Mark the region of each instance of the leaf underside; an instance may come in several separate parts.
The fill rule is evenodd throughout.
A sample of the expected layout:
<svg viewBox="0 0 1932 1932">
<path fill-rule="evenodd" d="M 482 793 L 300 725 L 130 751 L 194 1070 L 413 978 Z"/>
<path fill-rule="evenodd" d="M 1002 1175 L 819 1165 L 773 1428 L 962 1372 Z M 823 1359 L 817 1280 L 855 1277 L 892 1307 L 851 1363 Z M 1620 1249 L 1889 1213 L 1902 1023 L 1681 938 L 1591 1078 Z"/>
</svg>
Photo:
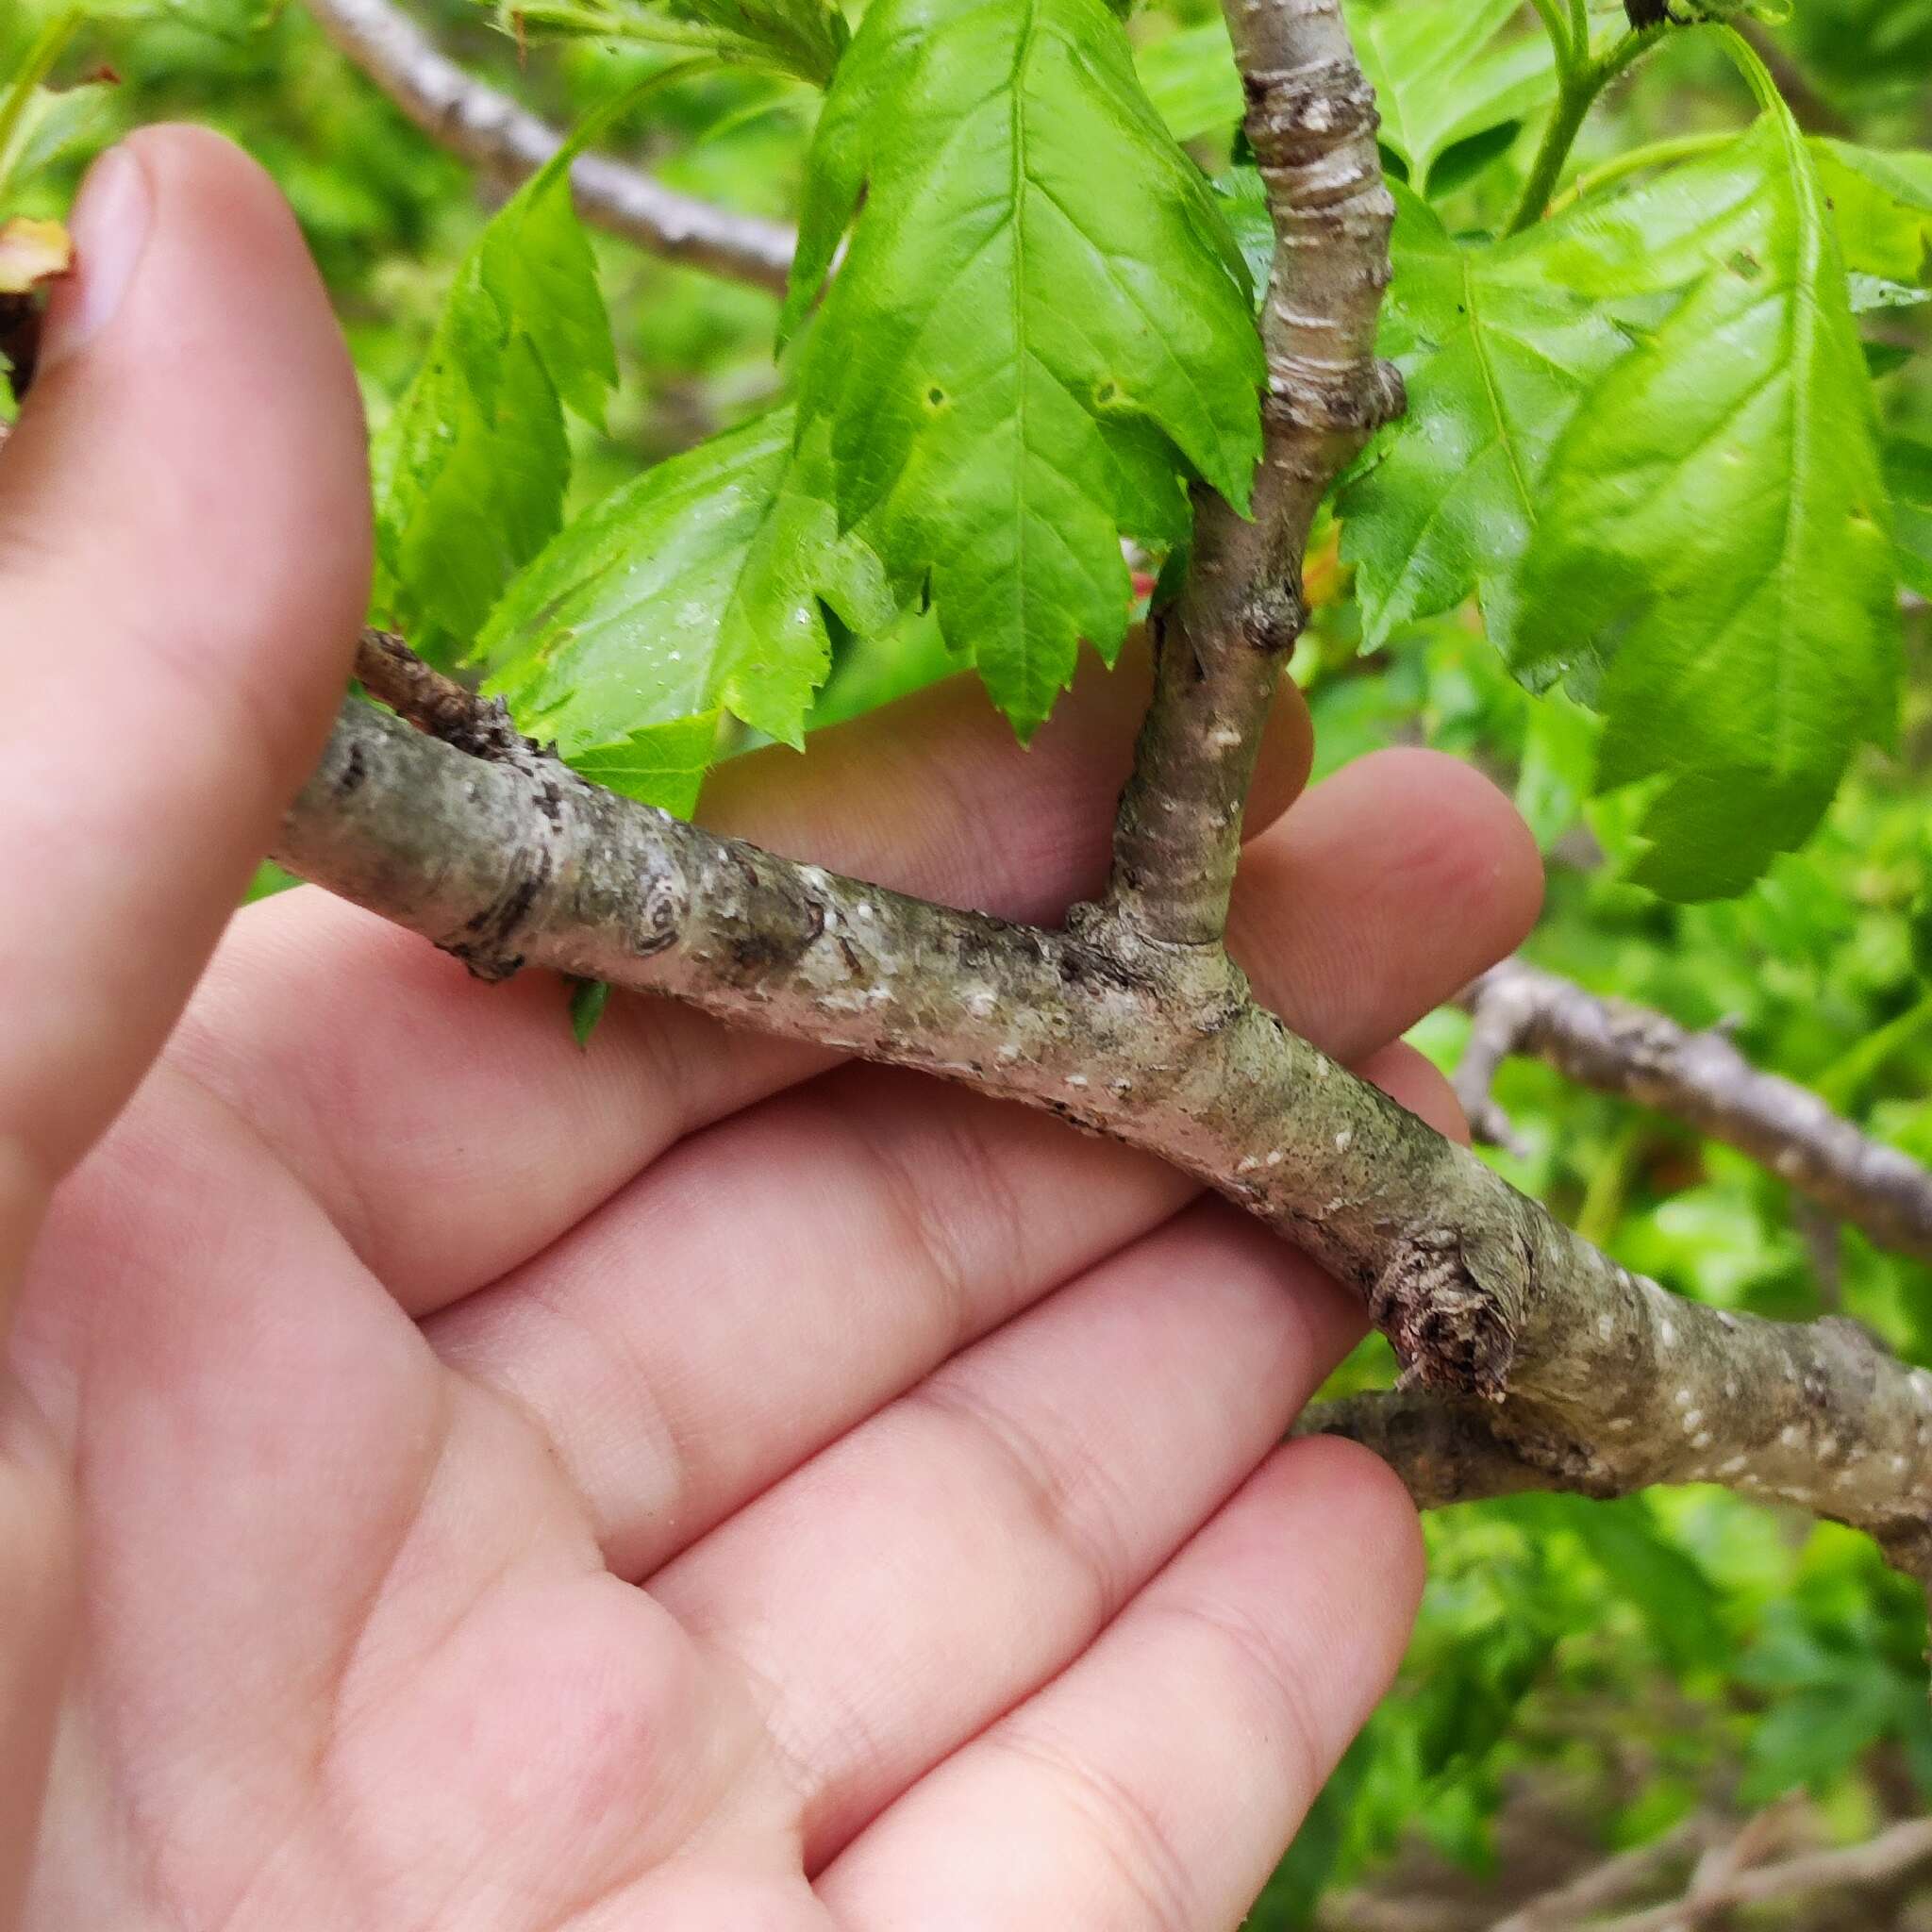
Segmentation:
<svg viewBox="0 0 1932 1932">
<path fill-rule="evenodd" d="M 1734 893 L 1814 828 L 1858 742 L 1891 735 L 1901 654 L 1895 569 L 1872 393 L 1832 221 L 1804 142 L 1786 112 L 1774 111 L 1676 192 L 1691 195 L 1680 239 L 1702 237 L 1707 265 L 1675 309 L 1604 376 L 1556 447 L 1544 485 L 1548 508 L 1524 564 L 1518 665 L 1532 673 L 1578 665 L 1601 678 L 1597 700 L 1607 718 L 1599 782 L 1659 781 L 1640 828 L 1652 846 L 1634 876 L 1671 897 Z M 1671 269 L 1672 235 L 1654 219 L 1637 254 L 1607 248 L 1597 263 L 1609 288 L 1636 291 Z M 1749 193 L 1726 196 L 1741 175 L 1754 177 Z"/>
<path fill-rule="evenodd" d="M 1813 828 L 1858 742 L 1889 736 L 1898 680 L 1897 580 L 1869 377 L 1851 309 L 1843 255 L 1809 147 L 1783 113 L 1768 113 L 1733 144 L 1621 195 L 1586 201 L 1517 238 L 1480 247 L 1455 242 L 1414 197 L 1401 198 L 1384 344 L 1408 375 L 1410 408 L 1346 483 L 1339 503 L 1370 644 L 1474 594 L 1494 641 L 1533 686 L 1562 675 L 1607 717 L 1598 779 L 1602 789 L 1649 782 L 1638 879 L 1674 898 L 1734 893 Z M 1918 217 L 1849 192 L 1838 209 L 1863 272 L 1906 265 Z"/>
</svg>

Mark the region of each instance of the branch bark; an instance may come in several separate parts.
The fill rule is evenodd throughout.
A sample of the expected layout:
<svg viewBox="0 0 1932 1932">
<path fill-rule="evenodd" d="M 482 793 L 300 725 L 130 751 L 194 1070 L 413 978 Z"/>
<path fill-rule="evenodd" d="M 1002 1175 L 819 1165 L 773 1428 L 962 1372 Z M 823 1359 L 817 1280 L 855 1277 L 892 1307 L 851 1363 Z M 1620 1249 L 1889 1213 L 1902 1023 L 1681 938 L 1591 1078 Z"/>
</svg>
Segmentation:
<svg viewBox="0 0 1932 1932">
<path fill-rule="evenodd" d="M 1932 1174 L 1907 1155 L 1872 1139 L 1798 1083 L 1758 1070 L 1720 1032 L 1690 1032 L 1659 1013 L 1591 994 L 1566 980 L 1512 958 L 1491 970 L 1462 995 L 1475 1024 L 1456 1079 L 1458 1095 L 1479 1135 L 1507 1146 L 1510 1133 L 1490 1093 L 1500 1062 L 1513 1053 L 1532 1051 L 1578 1082 L 1684 1119 L 1710 1137 L 1740 1149 L 1839 1219 L 1857 1226 L 1877 1243 L 1932 1264 Z"/>
<path fill-rule="evenodd" d="M 1264 399 L 1264 446 L 1251 518 L 1243 518 L 1211 491 L 1197 489 L 1193 546 L 1187 584 L 1174 606 L 1153 619 L 1157 684 L 1118 820 L 1108 907 L 1131 927 L 1156 942 L 1218 946 L 1224 932 L 1241 837 L 1241 812 L 1274 692 L 1305 621 L 1299 580 L 1310 525 L 1329 482 L 1404 402 L 1400 376 L 1374 358 L 1375 322 L 1390 274 L 1388 238 L 1395 208 L 1381 175 L 1374 94 L 1356 61 L 1336 0 L 1300 0 L 1294 8 L 1228 0 L 1225 11 L 1248 101 L 1245 125 L 1267 192 L 1276 243 L 1261 322 L 1269 373 Z"/>
<path fill-rule="evenodd" d="M 1615 1855 L 1519 1907 L 1492 1927 L 1492 1932 L 1573 1932 L 1586 1919 L 1646 1890 L 1674 1868 L 1707 1851 L 1718 1840 L 1718 1821 L 1707 1813 L 1697 1813 L 1656 1840 Z"/>
<path fill-rule="evenodd" d="M 940 908 L 718 838 L 591 786 L 504 728 L 500 714 L 451 688 L 391 693 L 437 736 L 358 700 L 345 707 L 324 761 L 289 812 L 278 857 L 292 869 L 423 934 L 492 978 L 528 963 L 683 999 L 729 1021 L 936 1073 L 1161 1155 L 1279 1230 L 1357 1291 L 1406 1364 L 1406 1388 L 1380 1420 L 1418 1414 L 1421 1391 L 1449 1398 L 1410 1465 L 1424 1499 L 1541 1483 L 1606 1495 L 1648 1483 L 1702 1478 L 1808 1507 L 1869 1530 L 1906 1569 L 1932 1576 L 1932 1374 L 1907 1370 L 1848 1322 L 1777 1324 L 1682 1302 L 1608 1260 L 1459 1148 L 1326 1058 L 1256 1003 L 1220 941 L 1243 789 L 1279 664 L 1302 537 L 1323 489 L 1395 398 L 1371 356 L 1370 334 L 1386 267 L 1388 200 L 1375 173 L 1373 106 L 1333 0 L 1227 0 L 1280 241 L 1269 300 L 1268 458 L 1253 525 L 1205 501 L 1193 569 L 1169 630 L 1136 774 L 1124 802 L 1110 894 L 1053 933 Z"/>
<path fill-rule="evenodd" d="M 289 813 L 278 857 L 293 870 L 423 934 L 491 978 L 528 963 L 685 999 L 728 1021 L 931 1072 L 1041 1107 L 1087 1128 L 1163 1155 L 1304 1246 L 1360 1293 L 1406 1362 L 1411 1386 L 1384 1415 L 1435 1420 L 1380 1425 L 1380 1438 L 1429 1502 L 1542 1485 L 1611 1495 L 1657 1481 L 1713 1480 L 1866 1527 L 1914 1574 L 1932 1574 L 1932 1374 L 1906 1369 L 1852 1323 L 1775 1324 L 1679 1301 L 1605 1258 L 1462 1150 L 1331 1062 L 1254 1001 L 1221 953 L 1135 942 L 1096 912 L 1056 934 L 940 908 L 720 839 L 592 786 L 544 756 L 477 758 L 352 700 L 322 764 Z M 1424 1388 L 1457 1399 L 1423 1410 Z"/>
<path fill-rule="evenodd" d="M 1597 1932 L 1671 1932 L 1706 1925 L 1729 1910 L 1827 1890 L 1862 1889 L 1885 1884 L 1932 1859 L 1932 1819 L 1897 1824 L 1859 1845 L 1800 1855 L 1777 1863 L 1734 1870 L 1697 1889 L 1692 1896 L 1598 1924 Z"/>
<path fill-rule="evenodd" d="M 514 182 L 537 171 L 563 143 L 558 131 L 452 62 L 391 0 L 307 0 L 309 10 L 329 39 L 425 133 L 488 175 Z M 783 294 L 796 241 L 791 230 L 759 217 L 729 211 L 671 190 L 641 171 L 600 155 L 584 155 L 571 169 L 576 205 L 586 220 L 659 256 Z"/>
</svg>

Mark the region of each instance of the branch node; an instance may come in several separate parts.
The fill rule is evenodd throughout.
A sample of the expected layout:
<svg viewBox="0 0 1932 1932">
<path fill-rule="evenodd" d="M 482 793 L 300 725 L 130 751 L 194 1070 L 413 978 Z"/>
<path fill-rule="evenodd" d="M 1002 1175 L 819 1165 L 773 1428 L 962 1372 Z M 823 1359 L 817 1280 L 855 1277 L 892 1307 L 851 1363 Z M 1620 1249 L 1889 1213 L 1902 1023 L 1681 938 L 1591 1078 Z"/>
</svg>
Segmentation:
<svg viewBox="0 0 1932 1932">
<path fill-rule="evenodd" d="M 1404 1368 L 1404 1386 L 1439 1389 L 1500 1403 L 1505 1395 L 1516 1341 L 1515 1324 L 1470 1264 L 1458 1232 L 1439 1227 L 1418 1234 L 1399 1249 L 1375 1283 L 1368 1304 L 1372 1321 L 1388 1335 Z"/>
<path fill-rule="evenodd" d="M 1306 624 L 1308 612 L 1298 587 L 1289 580 L 1259 586 L 1237 617 L 1238 627 L 1244 643 L 1265 657 L 1283 658 L 1292 650 Z"/>
<path fill-rule="evenodd" d="M 474 758 L 511 765 L 541 778 L 544 767 L 557 762 L 555 748 L 542 746 L 517 730 L 506 703 L 499 697 L 485 698 L 421 659 L 399 636 L 369 626 L 358 640 L 354 673 L 366 691 L 420 730 Z M 555 808 L 555 787 L 539 794 L 541 808 Z"/>
<path fill-rule="evenodd" d="M 1340 144 L 1380 127 L 1374 93 L 1353 57 L 1341 56 L 1287 71 L 1250 72 L 1242 75 L 1247 106 L 1244 125 L 1259 168 L 1265 173 L 1321 167 Z M 1346 172 L 1332 175 L 1327 192 L 1297 195 L 1297 212 L 1324 211 L 1357 192 L 1358 183 Z"/>
</svg>

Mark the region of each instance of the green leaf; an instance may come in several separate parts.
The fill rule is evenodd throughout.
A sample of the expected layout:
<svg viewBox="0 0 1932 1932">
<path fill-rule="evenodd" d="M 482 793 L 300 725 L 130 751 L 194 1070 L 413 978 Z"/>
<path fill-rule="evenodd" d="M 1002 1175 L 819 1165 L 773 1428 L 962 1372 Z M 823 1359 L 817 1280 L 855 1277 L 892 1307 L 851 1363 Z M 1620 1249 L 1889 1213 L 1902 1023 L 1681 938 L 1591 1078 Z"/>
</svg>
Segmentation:
<svg viewBox="0 0 1932 1932">
<path fill-rule="evenodd" d="M 1404 367 L 1409 406 L 1346 485 L 1339 501 L 1345 559 L 1356 566 L 1366 646 L 1375 648 L 1402 625 L 1455 608 L 1472 593 L 1478 597 L 1491 636 L 1507 651 L 1515 631 L 1515 572 L 1542 514 L 1542 473 L 1558 436 L 1592 385 L 1629 344 L 1598 304 L 1554 282 L 1546 267 L 1554 224 L 1490 247 L 1469 247 L 1451 239 L 1432 211 L 1414 195 L 1399 188 L 1392 251 L 1395 272 L 1385 314 L 1383 347 Z"/>
<path fill-rule="evenodd" d="M 111 91 L 106 83 L 95 82 L 64 89 L 31 88 L 25 91 L 13 109 L 8 131 L 0 144 L 0 197 L 12 197 L 23 186 L 88 138 L 99 121 Z"/>
<path fill-rule="evenodd" d="M 613 741 L 585 745 L 564 756 L 586 779 L 686 820 L 694 813 L 708 771 L 717 758 L 721 712 L 713 710 L 639 728 Z"/>
<path fill-rule="evenodd" d="M 7 212 L 6 201 L 72 137 L 75 112 L 90 110 L 100 91 L 87 87 L 62 92 L 43 86 L 78 26 L 82 16 L 77 7 L 69 8 L 47 20 L 27 43 L 15 67 L 0 86 L 0 214 Z"/>
<path fill-rule="evenodd" d="M 1560 1530 L 1575 1537 L 1616 1593 L 1627 1599 L 1641 1614 L 1659 1650 L 1676 1669 L 1719 1668 L 1730 1661 L 1733 1649 L 1719 1615 L 1719 1593 L 1707 1574 L 1659 1525 L 1648 1503 L 1640 1497 L 1607 1503 L 1555 1493 L 1516 1496 L 1497 1511 L 1542 1538 Z"/>
<path fill-rule="evenodd" d="M 1632 1600 L 1641 1610 L 1660 1651 L 1680 1670 L 1723 1667 L 1730 1661 L 1734 1649 L 1719 1616 L 1719 1595 L 1706 1571 L 1662 1531 L 1648 1502 L 1640 1496 L 1604 1504 L 1581 1497 L 1549 1497 L 1563 1510 L 1570 1524 L 1613 1587 Z"/>
<path fill-rule="evenodd" d="M 571 205 L 568 169 L 575 142 L 525 184 L 493 219 L 464 263 L 439 319 L 425 362 L 399 402 L 376 447 L 378 604 L 424 655 L 446 660 L 463 655 L 510 575 L 527 562 L 558 530 L 570 467 L 564 407 L 601 427 L 604 393 L 617 381 L 614 353 L 591 249 Z"/>
<path fill-rule="evenodd" d="M 903 591 L 927 585 L 950 646 L 973 650 L 988 686 L 1024 736 L 1039 724 L 1071 676 L 1082 635 L 1110 658 L 1125 632 L 1131 587 L 1119 544 L 1124 532 L 1167 546 L 1186 526 L 1178 475 L 1190 469 L 1244 508 L 1259 447 L 1257 387 L 1263 367 L 1244 265 L 1212 194 L 1140 92 L 1122 25 L 1101 0 L 876 0 L 840 68 L 814 145 L 791 316 L 810 300 L 863 193 L 847 259 L 830 287 L 800 370 L 801 435 L 828 426 L 835 501 L 845 526 L 862 522 Z"/>
<path fill-rule="evenodd" d="M 773 65 L 820 86 L 827 85 L 851 35 L 841 10 L 826 0 L 666 0 L 669 12 L 754 41 Z"/>
<path fill-rule="evenodd" d="M 1581 667 L 1607 719 L 1599 779 L 1603 789 L 1658 779 L 1640 829 L 1651 846 L 1633 875 L 1672 898 L 1735 893 L 1813 829 L 1858 741 L 1891 732 L 1900 657 L 1894 571 L 1871 391 L 1832 225 L 1805 141 L 1780 104 L 1719 157 L 1671 176 L 1570 227 L 1574 281 L 1587 292 L 1653 289 L 1695 260 L 1703 275 L 1663 323 L 1605 375 L 1571 421 L 1549 463 L 1544 514 L 1524 564 L 1515 663 L 1530 675 Z M 1675 217 L 1647 228 L 1643 210 Z"/>
<path fill-rule="evenodd" d="M 570 1015 L 573 1033 L 579 1049 L 587 1049 L 591 1039 L 607 1008 L 611 989 L 608 983 L 596 980 L 576 980 L 572 985 L 570 998 Z"/>
<path fill-rule="evenodd" d="M 479 281 L 499 310 L 506 331 L 526 335 L 563 405 L 595 429 L 603 428 L 605 399 L 619 381 L 614 348 L 591 243 L 573 209 L 567 162 L 550 164 L 502 208 L 476 244 Z"/>
<path fill-rule="evenodd" d="M 1364 73 L 1375 89 L 1382 119 L 1381 141 L 1407 163 L 1411 183 L 1424 188 L 1439 157 L 1460 142 L 1521 122 L 1552 102 L 1558 91 L 1553 47 L 1542 33 L 1510 33 L 1521 10 L 1520 0 L 1349 0 L 1344 9 Z"/>
<path fill-rule="evenodd" d="M 1797 1692 L 1774 1705 L 1757 1724 L 1749 1739 L 1739 1793 L 1740 1803 L 1759 1807 L 1798 1785 L 1822 1794 L 1873 1745 L 1895 1727 L 1896 1702 L 1890 1680 L 1874 1670 L 1846 1676 L 1829 1686 Z"/>
<path fill-rule="evenodd" d="M 1275 240 L 1264 182 L 1257 166 L 1235 166 L 1214 179 L 1212 184 L 1230 231 L 1242 257 L 1255 295 L 1257 311 L 1265 296 L 1272 270 Z"/>
<path fill-rule="evenodd" d="M 842 13 L 827 0 L 502 0 L 500 14 L 522 29 L 533 26 L 598 39 L 704 51 L 724 59 L 769 67 L 821 87 L 827 83 L 850 37 Z"/>
<path fill-rule="evenodd" d="M 437 328 L 425 361 L 387 425 L 374 457 L 377 484 L 378 608 L 430 659 L 448 663 L 463 657 L 508 577 L 540 549 L 558 528 L 571 458 L 558 398 L 526 335 L 503 333 L 473 271 L 467 269 Z"/>
<path fill-rule="evenodd" d="M 493 668 L 488 688 L 505 697 L 523 730 L 554 741 L 573 766 L 614 789 L 683 814 L 691 810 L 725 710 L 774 739 L 800 744 L 808 710 L 831 661 L 824 604 L 833 605 L 856 630 L 889 623 L 893 610 L 877 563 L 856 532 L 842 537 L 824 486 L 823 434 L 802 454 L 794 450 L 794 413 L 783 408 L 654 468 L 578 516 L 510 586 L 492 616 L 480 648 Z"/>
<path fill-rule="evenodd" d="M 1898 437 L 1889 441 L 1884 450 L 1884 471 L 1891 500 L 1899 575 L 1908 588 L 1921 596 L 1932 598 L 1932 444 Z"/>
<path fill-rule="evenodd" d="M 1914 151 L 1880 151 L 1832 139 L 1817 138 L 1811 143 L 1823 189 L 1833 207 L 1848 268 L 1896 281 L 1909 282 L 1924 280 L 1926 250 L 1932 243 L 1932 154 Z"/>
</svg>

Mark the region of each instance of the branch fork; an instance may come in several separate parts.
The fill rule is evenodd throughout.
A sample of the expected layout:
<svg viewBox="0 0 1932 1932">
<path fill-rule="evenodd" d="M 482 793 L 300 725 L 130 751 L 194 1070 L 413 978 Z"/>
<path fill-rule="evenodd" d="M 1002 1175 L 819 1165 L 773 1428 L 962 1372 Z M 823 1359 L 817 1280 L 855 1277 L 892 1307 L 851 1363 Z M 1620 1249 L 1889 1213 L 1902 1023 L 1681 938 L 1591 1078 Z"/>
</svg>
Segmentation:
<svg viewBox="0 0 1932 1932">
<path fill-rule="evenodd" d="M 726 1021 L 914 1068 L 1031 1105 L 1171 1161 L 1277 1229 L 1359 1292 L 1405 1361 L 1404 1387 L 1315 1420 L 1388 1452 L 1424 1503 L 1557 1486 L 1606 1496 L 1658 1481 L 1714 1481 L 1866 1528 L 1913 1574 L 1932 1579 L 1932 1375 L 1906 1368 L 1850 1324 L 1776 1324 L 1680 1301 L 1614 1264 L 1445 1139 L 1314 1049 L 1257 1003 L 1223 943 L 1242 811 L 1263 723 L 1302 618 L 1295 586 L 1311 520 L 1330 481 L 1400 402 L 1400 383 L 1374 356 L 1393 207 L 1380 174 L 1374 107 L 1334 0 L 1225 0 L 1278 242 L 1262 323 L 1270 377 L 1252 520 L 1198 492 L 1192 564 L 1177 601 L 1158 618 L 1157 683 L 1119 814 L 1108 892 L 1052 931 L 939 907 L 718 837 L 594 787 L 517 735 L 503 716 L 378 637 L 365 641 L 360 675 L 389 710 L 354 699 L 285 823 L 278 857 L 293 870 L 427 937 L 491 977 L 528 964 L 683 999 Z"/>
</svg>

